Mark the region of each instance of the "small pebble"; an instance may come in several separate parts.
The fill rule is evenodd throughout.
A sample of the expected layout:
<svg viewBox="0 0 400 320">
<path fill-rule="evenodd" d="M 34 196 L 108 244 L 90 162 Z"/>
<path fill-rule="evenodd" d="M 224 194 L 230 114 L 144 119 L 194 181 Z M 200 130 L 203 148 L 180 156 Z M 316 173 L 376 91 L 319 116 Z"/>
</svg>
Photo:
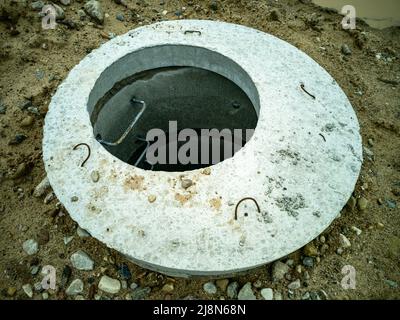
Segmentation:
<svg viewBox="0 0 400 320">
<path fill-rule="evenodd" d="M 368 206 L 368 200 L 366 198 L 362 197 L 360 198 L 359 198 L 357 203 L 358 209 L 362 211 L 366 210 L 366 209 Z"/>
<path fill-rule="evenodd" d="M 340 244 L 342 248 L 349 248 L 351 247 L 351 243 L 345 235 L 341 234 L 339 234 L 339 238 Z"/>
<path fill-rule="evenodd" d="M 121 284 L 119 280 L 115 279 L 112 278 L 105 275 L 103 275 L 99 283 L 98 288 L 103 291 L 112 294 L 116 294 L 120 291 L 121 287 Z"/>
<path fill-rule="evenodd" d="M 292 282 L 288 285 L 288 289 L 293 290 L 299 289 L 301 286 L 301 284 L 300 279 L 298 279 Z"/>
<path fill-rule="evenodd" d="M 218 279 L 220 280 L 216 280 L 216 284 L 219 289 L 223 292 L 225 292 L 229 283 L 229 280 L 227 279 Z"/>
<path fill-rule="evenodd" d="M 174 290 L 174 285 L 172 283 L 168 283 L 164 285 L 161 290 L 164 292 L 170 293 L 171 292 Z"/>
<path fill-rule="evenodd" d="M 252 289 L 251 283 L 249 282 L 247 282 L 240 290 L 238 294 L 238 300 L 256 300 L 256 297 Z"/>
<path fill-rule="evenodd" d="M 351 49 L 350 48 L 347 44 L 343 44 L 341 48 L 341 52 L 345 55 L 351 55 L 352 53 Z"/>
<path fill-rule="evenodd" d="M 82 229 L 82 228 L 78 226 L 76 230 L 77 234 L 80 238 L 84 238 L 92 236 L 89 234 L 91 233 L 89 233 L 84 229 Z"/>
<path fill-rule="evenodd" d="M 120 13 L 119 13 L 116 15 L 116 19 L 122 22 L 125 20 L 124 15 Z"/>
<path fill-rule="evenodd" d="M 32 116 L 28 116 L 26 117 L 22 120 L 20 124 L 22 128 L 23 127 L 28 127 L 32 125 L 34 121 L 34 118 Z"/>
<path fill-rule="evenodd" d="M 182 188 L 186 189 L 193 185 L 193 184 L 192 180 L 188 179 L 182 179 L 181 184 Z"/>
<path fill-rule="evenodd" d="M 39 246 L 37 242 L 33 239 L 29 239 L 23 243 L 23 249 L 28 255 L 32 255 L 37 253 L 39 250 Z"/>
<path fill-rule="evenodd" d="M 22 288 L 26 295 L 30 298 L 34 297 L 33 296 L 33 290 L 31 285 L 30 284 L 26 284 L 22 286 Z"/>
<path fill-rule="evenodd" d="M 80 279 L 74 279 L 68 287 L 65 292 L 68 296 L 73 296 L 83 292 L 84 286 L 83 281 Z"/>
<path fill-rule="evenodd" d="M 305 257 L 303 260 L 303 265 L 309 268 L 312 268 L 314 265 L 314 259 L 311 257 Z"/>
<path fill-rule="evenodd" d="M 214 283 L 210 282 L 208 282 L 203 285 L 204 292 L 205 291 L 207 294 L 212 295 L 213 295 L 217 293 L 217 288 Z"/>
<path fill-rule="evenodd" d="M 93 261 L 84 251 L 80 250 L 79 250 L 72 254 L 70 259 L 73 266 L 75 268 L 79 270 L 84 270 L 88 271 L 93 270 L 94 266 L 94 262 Z"/>
<path fill-rule="evenodd" d="M 237 298 L 239 285 L 238 284 L 237 282 L 231 282 L 227 287 L 227 295 L 230 299 L 234 299 Z"/>
<path fill-rule="evenodd" d="M 286 273 L 288 273 L 290 269 L 288 265 L 279 261 L 278 261 L 274 263 L 272 267 L 272 277 L 273 281 L 278 281 L 283 279 Z"/>
<path fill-rule="evenodd" d="M 100 175 L 98 171 L 92 171 L 91 174 L 91 178 L 94 183 L 97 183 L 99 181 L 100 177 Z"/>
<path fill-rule="evenodd" d="M 34 190 L 33 195 L 35 197 L 39 197 L 43 196 L 46 192 L 51 186 L 49 180 L 46 176 L 36 187 Z"/>
<path fill-rule="evenodd" d="M 156 196 L 154 195 L 149 195 L 148 197 L 148 201 L 151 203 L 155 202 L 156 200 Z"/>
<path fill-rule="evenodd" d="M 260 293 L 261 293 L 261 295 L 264 299 L 265 300 L 273 300 L 274 295 L 273 294 L 273 289 L 269 288 L 266 288 L 262 289 Z"/>
</svg>

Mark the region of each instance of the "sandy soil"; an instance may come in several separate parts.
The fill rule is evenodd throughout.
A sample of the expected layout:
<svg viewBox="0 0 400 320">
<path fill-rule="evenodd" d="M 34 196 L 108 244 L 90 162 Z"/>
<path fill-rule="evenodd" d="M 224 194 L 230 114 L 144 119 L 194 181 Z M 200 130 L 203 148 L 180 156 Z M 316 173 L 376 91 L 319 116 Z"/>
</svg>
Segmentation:
<svg viewBox="0 0 400 320">
<path fill-rule="evenodd" d="M 323 235 L 325 239 L 317 239 L 312 243 L 317 253 L 301 250 L 281 260 L 292 265 L 289 273 L 280 281 L 272 281 L 270 264 L 231 279 L 241 286 L 250 281 L 256 295 L 260 298 L 260 288 L 272 288 L 286 299 L 301 299 L 307 296 L 334 299 L 400 299 L 400 270 L 399 266 L 400 248 L 400 89 L 400 28 L 374 29 L 358 20 L 357 30 L 349 32 L 340 28 L 341 16 L 334 12 L 322 9 L 304 0 L 267 1 L 237 0 L 216 1 L 217 7 L 210 8 L 211 1 L 170 1 L 148 0 L 127 1 L 128 8 L 111 0 L 100 0 L 107 16 L 102 27 L 88 17 L 81 21 L 77 10 L 84 8 L 84 1 L 72 0 L 71 5 L 61 6 L 65 12 L 64 24 L 59 23 L 55 30 L 42 30 L 40 16 L 30 6 L 10 5 L 10 0 L 0 0 L 0 7 L 0 289 L 0 299 L 30 299 L 21 287 L 26 284 L 34 285 L 42 279 L 42 274 L 31 275 L 32 266 L 53 265 L 57 271 L 57 289 L 43 294 L 43 290 L 34 291 L 33 299 L 70 299 L 93 298 L 132 299 L 130 283 L 135 282 L 141 287 L 152 287 L 146 299 L 166 299 L 195 298 L 214 299 L 227 298 L 226 292 L 219 288 L 217 294 L 207 295 L 202 285 L 210 279 L 191 280 L 166 277 L 135 266 L 119 254 L 91 237 L 79 237 L 76 233 L 76 224 L 63 209 L 57 210 L 57 199 L 45 204 L 42 198 L 33 197 L 32 192 L 45 175 L 41 154 L 42 126 L 51 96 L 68 73 L 83 57 L 106 41 L 110 32 L 118 35 L 136 27 L 165 19 L 210 19 L 238 23 L 270 33 L 289 42 L 307 53 L 331 73 L 348 96 L 358 116 L 366 152 L 361 174 L 352 199 L 341 215 Z M 84 291 L 77 296 L 67 296 L 61 282 L 64 265 L 71 266 L 70 255 L 81 248 L 95 261 L 94 271 L 80 271 L 73 268 L 66 287 L 72 279 L 81 278 L 84 283 Z M 96 287 L 102 274 L 122 280 L 118 267 L 125 262 L 132 275 L 127 287 L 114 296 L 98 291 Z M 356 273 L 356 288 L 347 290 L 341 288 L 342 268 L 346 265 L 354 266 Z M 39 252 L 28 257 L 21 245 L 28 239 L 34 239 L 40 243 Z M 305 254 L 316 255 L 313 268 L 299 267 Z M 351 247 L 343 249 L 338 237 L 341 232 L 351 241 Z M 289 292 L 288 283 L 301 278 L 301 288 Z M 342 53 L 342 44 L 347 44 L 352 51 L 348 56 Z M 73 235 L 73 239 L 68 245 L 64 245 L 64 237 Z M 161 290 L 166 283 L 173 284 L 173 290 Z M 123 13 L 125 22 L 116 19 L 117 13 Z M 353 227 L 360 229 L 362 234 L 358 234 Z"/>
</svg>

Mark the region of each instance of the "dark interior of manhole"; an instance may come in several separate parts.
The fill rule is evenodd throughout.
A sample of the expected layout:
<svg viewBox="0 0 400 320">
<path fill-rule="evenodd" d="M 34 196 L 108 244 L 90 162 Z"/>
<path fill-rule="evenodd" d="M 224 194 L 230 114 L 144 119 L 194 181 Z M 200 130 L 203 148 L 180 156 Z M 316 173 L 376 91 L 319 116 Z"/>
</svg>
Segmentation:
<svg viewBox="0 0 400 320">
<path fill-rule="evenodd" d="M 197 169 L 215 164 L 229 158 L 243 146 L 250 139 L 249 132 L 256 127 L 258 118 L 254 107 L 245 92 L 236 84 L 223 76 L 208 70 L 192 67 L 164 67 L 138 73 L 115 84 L 111 90 L 98 101 L 91 116 L 95 136 L 111 154 L 130 164 L 146 170 L 179 172 Z M 187 128 L 192 129 L 198 134 L 197 154 L 198 162 L 182 163 L 178 155 L 176 163 L 172 161 L 170 150 L 179 150 L 187 141 L 176 141 L 176 137 L 182 130 Z M 164 150 L 167 154 L 167 162 L 151 164 L 147 161 L 146 152 L 158 140 L 146 141 L 147 132 L 155 128 L 160 129 L 164 132 L 166 137 Z M 229 129 L 231 133 L 241 131 L 242 135 L 239 148 L 237 147 L 238 138 L 229 137 L 225 134 L 218 137 L 220 146 L 219 159 L 212 156 L 216 150 L 211 147 L 216 141 L 209 140 L 209 150 L 199 145 L 206 140 L 201 139 L 202 129 L 216 129 L 220 132 L 224 129 Z M 132 129 L 118 144 L 108 145 L 107 142 L 115 142 L 122 136 L 138 114 L 140 115 Z M 223 149 L 230 138 L 232 150 L 232 155 L 226 156 Z M 177 132 L 171 132 L 171 121 L 176 122 Z"/>
</svg>

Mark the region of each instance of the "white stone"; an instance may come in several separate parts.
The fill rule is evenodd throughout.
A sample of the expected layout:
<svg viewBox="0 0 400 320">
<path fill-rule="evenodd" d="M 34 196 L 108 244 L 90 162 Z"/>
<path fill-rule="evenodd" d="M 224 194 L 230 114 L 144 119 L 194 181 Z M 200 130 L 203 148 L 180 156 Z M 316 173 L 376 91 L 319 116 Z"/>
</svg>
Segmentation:
<svg viewBox="0 0 400 320">
<path fill-rule="evenodd" d="M 83 229 L 78 226 L 76 232 L 77 230 L 77 235 L 80 237 L 84 238 L 85 237 L 90 237 L 90 235 L 87 231 Z"/>
<path fill-rule="evenodd" d="M 26 284 L 22 286 L 22 288 L 26 295 L 30 298 L 34 297 L 33 296 L 33 290 L 31 285 L 30 284 Z"/>
<path fill-rule="evenodd" d="M 348 238 L 344 235 L 343 234 L 339 234 L 339 238 L 341 247 L 343 248 L 347 248 L 351 247 L 351 243 Z"/>
<path fill-rule="evenodd" d="M 73 240 L 74 236 L 65 236 L 63 239 L 65 245 L 67 245 Z"/>
<path fill-rule="evenodd" d="M 119 292 L 121 288 L 121 284 L 119 280 L 111 278 L 105 275 L 100 279 L 100 281 L 98 287 L 99 289 L 103 291 L 111 294 L 115 294 Z"/>
<path fill-rule="evenodd" d="M 290 269 L 290 267 L 286 264 L 280 261 L 276 261 L 272 266 L 272 275 L 273 281 L 278 281 L 283 279 L 286 273 L 288 273 Z"/>
<path fill-rule="evenodd" d="M 207 294 L 212 295 L 217 293 L 217 288 L 213 282 L 208 282 L 204 284 L 203 287 L 204 290 Z"/>
<path fill-rule="evenodd" d="M 261 293 L 261 295 L 264 299 L 265 300 L 273 300 L 274 294 L 273 289 L 269 288 L 263 288 L 260 293 Z"/>
<path fill-rule="evenodd" d="M 29 255 L 32 255 L 37 253 L 39 249 L 39 245 L 38 244 L 34 239 L 29 239 L 24 242 L 22 246 L 24 251 Z"/>
<path fill-rule="evenodd" d="M 215 21 L 179 20 L 162 22 L 136 29 L 108 41 L 85 57 L 70 73 L 52 98 L 44 124 L 43 157 L 47 174 L 54 191 L 73 219 L 93 236 L 110 247 L 119 251 L 141 266 L 171 275 L 223 275 L 242 271 L 274 261 L 304 246 L 328 227 L 346 203 L 354 189 L 362 162 L 362 150 L 357 117 L 347 97 L 333 78 L 311 58 L 293 46 L 271 35 L 242 26 Z M 117 82 L 143 70 L 183 65 L 201 68 L 218 73 L 234 82 L 243 89 L 253 104 L 259 117 L 256 130 L 249 142 L 232 157 L 209 168 L 209 174 L 203 174 L 204 170 L 195 170 L 184 173 L 186 178 L 196 182 L 190 189 L 194 195 L 183 205 L 176 200 L 176 190 L 172 187 L 174 180 L 181 193 L 179 182 L 182 172 L 152 172 L 139 169 L 114 157 L 95 139 L 88 109 L 92 111 L 95 102 Z M 265 223 L 252 202 L 244 202 L 240 209 L 246 208 L 248 216 L 240 215 L 236 221 L 234 215 L 235 206 L 228 205 L 250 195 L 260 203 L 262 212 L 268 212 L 270 222 Z M 127 180 L 134 176 L 143 177 L 143 189 L 127 188 Z M 81 163 L 87 156 L 87 148 L 72 149 L 79 142 L 87 143 L 91 149 L 91 156 L 82 168 Z M 209 201 L 217 195 L 222 200 L 219 209 L 212 208 Z M 90 178 L 90 173 L 97 169 L 102 178 L 95 185 Z M 148 202 L 149 190 L 158 200 L 152 203 Z M 308 92 L 314 95 L 314 99 L 299 87 L 302 82 Z M 70 198 L 79 194 L 79 202 L 72 202 Z M 202 32 L 184 33 L 190 29 Z"/>
<path fill-rule="evenodd" d="M 301 287 L 301 283 L 299 279 L 296 280 L 292 282 L 288 285 L 288 289 L 293 290 L 299 289 Z"/>
<path fill-rule="evenodd" d="M 252 287 L 250 282 L 247 282 L 241 289 L 238 294 L 238 300 L 256 300 L 256 295 L 255 297 L 253 290 L 252 292 Z"/>
<path fill-rule="evenodd" d="M 50 189 L 51 185 L 50 184 L 49 178 L 48 180 L 47 175 L 36 187 L 34 190 L 33 195 L 35 197 L 39 197 L 43 196 L 46 192 L 46 191 Z"/>
<path fill-rule="evenodd" d="M 84 270 L 88 271 L 93 270 L 94 264 L 93 260 L 84 252 L 82 250 L 78 250 L 78 251 L 72 254 L 70 259 L 73 266 L 75 268 L 79 270 Z"/>
<path fill-rule="evenodd" d="M 82 292 L 83 292 L 84 286 L 83 281 L 80 279 L 76 279 L 74 280 L 73 280 L 66 290 L 65 293 L 70 296 L 76 295 Z"/>
</svg>

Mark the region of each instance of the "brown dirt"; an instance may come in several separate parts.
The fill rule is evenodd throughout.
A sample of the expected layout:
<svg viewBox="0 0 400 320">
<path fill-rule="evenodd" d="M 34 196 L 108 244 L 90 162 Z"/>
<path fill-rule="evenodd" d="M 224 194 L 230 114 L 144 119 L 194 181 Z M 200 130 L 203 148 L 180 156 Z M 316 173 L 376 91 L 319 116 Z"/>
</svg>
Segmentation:
<svg viewBox="0 0 400 320">
<path fill-rule="evenodd" d="M 190 19 L 210 19 L 238 23 L 270 33 L 291 43 L 311 56 L 335 78 L 348 96 L 358 116 L 364 144 L 375 154 L 371 160 L 366 156 L 354 194 L 355 198 L 365 197 L 369 206 L 363 211 L 349 206 L 324 234 L 328 248 L 314 268 L 308 270 L 311 279 L 304 279 L 304 271 L 299 276 L 293 267 L 290 273 L 291 279 L 302 278 L 303 286 L 291 296 L 287 290 L 288 279 L 272 283 L 271 264 L 231 279 L 242 285 L 248 281 L 260 283 L 261 287 L 270 287 L 282 293 L 284 298 L 300 299 L 305 292 L 324 290 L 330 299 L 400 299 L 400 289 L 389 285 L 386 279 L 400 284 L 399 260 L 400 254 L 400 91 L 396 85 L 383 82 L 377 78 L 400 80 L 400 28 L 375 30 L 358 20 L 358 31 L 348 32 L 340 28 L 341 15 L 324 10 L 304 0 L 268 1 L 218 1 L 218 11 L 210 10 L 209 1 L 168 1 L 162 6 L 159 0 L 127 1 L 129 9 L 110 0 L 101 0 L 103 9 L 109 16 L 101 27 L 87 19 L 81 23 L 77 11 L 85 5 L 83 1 L 72 0 L 72 5 L 63 6 L 67 20 L 74 22 L 77 27 L 73 28 L 61 24 L 54 30 L 42 30 L 37 12 L 28 7 L 12 5 L 9 0 L 0 0 L 0 100 L 7 110 L 0 117 L 0 299 L 27 299 L 21 285 L 41 281 L 42 275 L 32 276 L 29 271 L 29 264 L 50 265 L 56 267 L 58 290 L 49 290 L 50 299 L 67 299 L 60 285 L 61 275 L 64 265 L 70 265 L 69 256 L 80 248 L 95 260 L 95 270 L 89 272 L 74 270 L 71 278 L 81 278 L 86 285 L 82 297 L 88 298 L 90 283 L 97 284 L 102 273 L 118 278 L 115 266 L 125 262 L 132 272 L 132 280 L 143 286 L 152 286 L 148 299 L 176 299 L 191 296 L 205 299 L 227 297 L 221 290 L 214 296 L 207 296 L 201 287 L 208 279 L 191 280 L 165 277 L 135 266 L 118 253 L 92 238 L 79 238 L 76 234 L 76 225 L 66 212 L 56 210 L 56 199 L 48 204 L 32 196 L 32 191 L 45 175 L 41 154 L 42 129 L 45 115 L 52 95 L 71 69 L 92 50 L 108 40 L 104 38 L 109 32 L 122 34 L 136 27 L 164 19 L 178 19 L 175 12 L 185 6 L 184 17 Z M 344 290 L 340 284 L 342 277 L 341 270 L 347 264 L 356 268 L 356 289 Z M 29 258 L 22 249 L 22 242 L 31 238 L 43 240 L 39 252 Z M 336 253 L 339 246 L 339 233 L 344 233 L 353 245 L 340 255 Z M 20 107 L 27 99 L 39 110 L 39 115 L 33 115 Z M 18 132 L 28 137 L 20 145 L 8 145 Z M 21 127 L 21 121 L 29 115 L 35 117 L 32 127 Z M 302 251 L 297 251 L 290 256 L 295 266 L 301 263 Z M 341 44 L 348 44 L 352 49 L 352 55 L 344 56 L 341 52 Z M 160 290 L 166 282 L 174 283 L 174 290 L 169 294 Z M 70 244 L 64 245 L 63 236 L 76 235 Z M 270 13 L 274 8 L 280 11 L 279 22 Z M 123 13 L 127 21 L 121 22 L 115 18 L 117 13 Z M 128 289 L 111 298 L 125 299 Z M 387 200 L 397 201 L 397 208 L 389 208 Z M 352 229 L 353 225 L 363 231 L 358 237 Z M 141 16 L 129 19 L 130 12 Z M 322 244 L 317 239 L 314 244 L 320 249 Z M 35 292 L 34 299 L 41 299 L 41 294 Z M 46 243 L 46 233 L 48 229 L 50 240 Z M 168 10 L 168 14 L 163 17 L 162 10 Z M 375 58 L 379 52 L 382 59 Z M 254 288 L 258 296 L 260 289 Z"/>
</svg>

